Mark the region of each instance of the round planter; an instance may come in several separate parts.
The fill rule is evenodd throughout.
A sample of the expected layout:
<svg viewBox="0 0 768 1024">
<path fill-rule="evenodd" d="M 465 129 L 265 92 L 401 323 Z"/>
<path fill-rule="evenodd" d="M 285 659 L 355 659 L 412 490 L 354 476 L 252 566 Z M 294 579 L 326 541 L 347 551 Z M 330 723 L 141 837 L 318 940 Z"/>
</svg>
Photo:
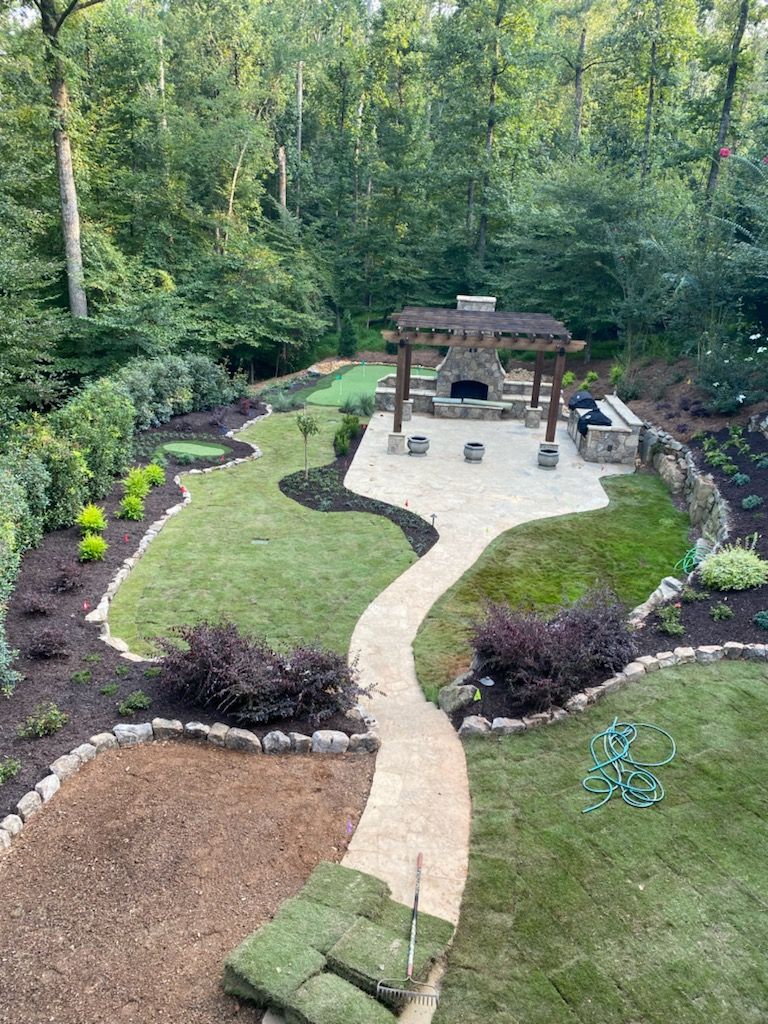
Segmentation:
<svg viewBox="0 0 768 1024">
<path fill-rule="evenodd" d="M 538 458 L 538 464 L 541 468 L 554 469 L 558 463 L 559 455 L 559 448 L 558 444 L 552 443 L 541 443 L 539 447 Z"/>
<path fill-rule="evenodd" d="M 471 463 L 478 463 L 482 461 L 485 453 L 485 444 L 478 442 L 467 442 L 464 446 L 464 460 Z"/>
<path fill-rule="evenodd" d="M 426 455 L 429 448 L 430 442 L 428 437 L 424 435 L 412 435 L 407 438 L 407 444 L 410 455 L 414 455 L 421 456 Z"/>
</svg>

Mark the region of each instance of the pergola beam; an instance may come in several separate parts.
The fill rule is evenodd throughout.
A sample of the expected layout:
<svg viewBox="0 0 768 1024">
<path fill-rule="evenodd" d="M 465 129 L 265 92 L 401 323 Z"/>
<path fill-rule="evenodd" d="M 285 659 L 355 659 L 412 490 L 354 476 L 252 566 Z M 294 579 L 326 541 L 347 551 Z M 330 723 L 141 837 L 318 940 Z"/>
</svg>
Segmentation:
<svg viewBox="0 0 768 1024">
<path fill-rule="evenodd" d="M 384 339 L 397 344 L 431 346 L 448 346 L 462 348 L 505 349 L 520 351 L 530 351 L 555 353 L 562 349 L 566 352 L 581 351 L 587 343 L 582 341 L 537 335 L 528 336 L 522 335 L 495 334 L 491 332 L 470 333 L 472 332 L 457 333 L 414 331 L 381 331 Z"/>
<path fill-rule="evenodd" d="M 556 358 L 549 407 L 545 439 L 545 443 L 551 443 L 555 441 L 557 421 L 559 416 L 562 382 L 565 366 L 566 355 L 564 347 L 560 347 Z"/>
</svg>

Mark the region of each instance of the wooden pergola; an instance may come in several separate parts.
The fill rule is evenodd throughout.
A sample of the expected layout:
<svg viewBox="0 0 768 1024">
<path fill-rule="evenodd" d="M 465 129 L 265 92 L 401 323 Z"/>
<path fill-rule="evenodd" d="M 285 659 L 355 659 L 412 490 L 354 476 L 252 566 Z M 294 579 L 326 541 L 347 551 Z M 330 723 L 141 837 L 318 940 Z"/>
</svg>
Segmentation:
<svg viewBox="0 0 768 1024">
<path fill-rule="evenodd" d="M 409 398 L 412 352 L 413 345 L 506 349 L 536 352 L 531 403 L 532 407 L 538 406 L 545 357 L 549 354 L 555 355 L 553 378 L 545 440 L 554 442 L 561 393 L 566 354 L 582 350 L 587 342 L 573 340 L 564 324 L 545 314 L 406 306 L 389 317 L 398 326 L 396 331 L 382 331 L 383 338 L 398 345 L 394 424 L 394 433 L 402 432 L 403 402 Z"/>
</svg>

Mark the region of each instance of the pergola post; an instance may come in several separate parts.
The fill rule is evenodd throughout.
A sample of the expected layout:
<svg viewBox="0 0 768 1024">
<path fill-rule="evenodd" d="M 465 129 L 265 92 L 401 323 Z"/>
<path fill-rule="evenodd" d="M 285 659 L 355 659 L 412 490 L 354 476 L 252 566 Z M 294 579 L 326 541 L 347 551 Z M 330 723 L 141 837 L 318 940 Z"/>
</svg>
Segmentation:
<svg viewBox="0 0 768 1024">
<path fill-rule="evenodd" d="M 531 408 L 537 408 L 539 404 L 540 391 L 541 387 L 545 354 L 543 350 L 539 350 L 536 354 L 531 400 Z"/>
<path fill-rule="evenodd" d="M 411 376 L 412 348 L 411 343 L 406 345 L 405 370 L 404 393 L 404 400 L 410 400 Z"/>
<path fill-rule="evenodd" d="M 557 419 L 558 419 L 563 376 L 565 365 L 565 349 L 560 347 L 556 357 L 546 430 L 545 443 L 551 443 L 555 441 Z"/>
<path fill-rule="evenodd" d="M 398 433 L 402 433 L 403 411 L 403 405 L 406 383 L 406 364 L 410 347 L 402 338 L 398 343 L 398 353 L 393 432 Z"/>
</svg>

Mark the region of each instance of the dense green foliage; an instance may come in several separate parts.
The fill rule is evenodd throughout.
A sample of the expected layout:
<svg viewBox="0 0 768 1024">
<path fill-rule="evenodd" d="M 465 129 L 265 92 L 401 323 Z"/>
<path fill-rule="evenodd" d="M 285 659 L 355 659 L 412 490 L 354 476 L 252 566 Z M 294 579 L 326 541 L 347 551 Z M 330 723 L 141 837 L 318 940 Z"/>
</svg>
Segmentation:
<svg viewBox="0 0 768 1024">
<path fill-rule="evenodd" d="M 0 392 L 4 417 L 18 407 L 55 404 L 74 379 L 110 371 L 133 357 L 153 358 L 178 352 L 209 354 L 256 374 L 294 367 L 334 337 L 348 353 L 376 319 L 405 301 L 448 302 L 460 290 L 497 293 L 503 305 L 550 311 L 591 341 L 620 338 L 626 366 L 650 347 L 695 356 L 713 404 L 727 412 L 768 394 L 768 346 L 761 344 L 768 303 L 768 167 L 765 163 L 766 57 L 762 7 L 753 0 L 595 0 L 557 5 L 489 0 L 389 0 L 327 4 L 312 0 L 221 0 L 189 10 L 150 1 L 95 0 L 63 18 L 53 43 L 69 96 L 52 112 L 44 37 L 35 7 L 4 6 L 0 15 L 4 117 L 0 195 Z M 73 150 L 88 317 L 69 317 L 55 162 L 50 130 L 53 112 L 63 123 Z M 155 385 L 133 373 L 128 388 L 141 421 L 153 422 L 141 392 Z M 185 386 L 179 381 L 171 405 L 184 404 Z"/>
</svg>

